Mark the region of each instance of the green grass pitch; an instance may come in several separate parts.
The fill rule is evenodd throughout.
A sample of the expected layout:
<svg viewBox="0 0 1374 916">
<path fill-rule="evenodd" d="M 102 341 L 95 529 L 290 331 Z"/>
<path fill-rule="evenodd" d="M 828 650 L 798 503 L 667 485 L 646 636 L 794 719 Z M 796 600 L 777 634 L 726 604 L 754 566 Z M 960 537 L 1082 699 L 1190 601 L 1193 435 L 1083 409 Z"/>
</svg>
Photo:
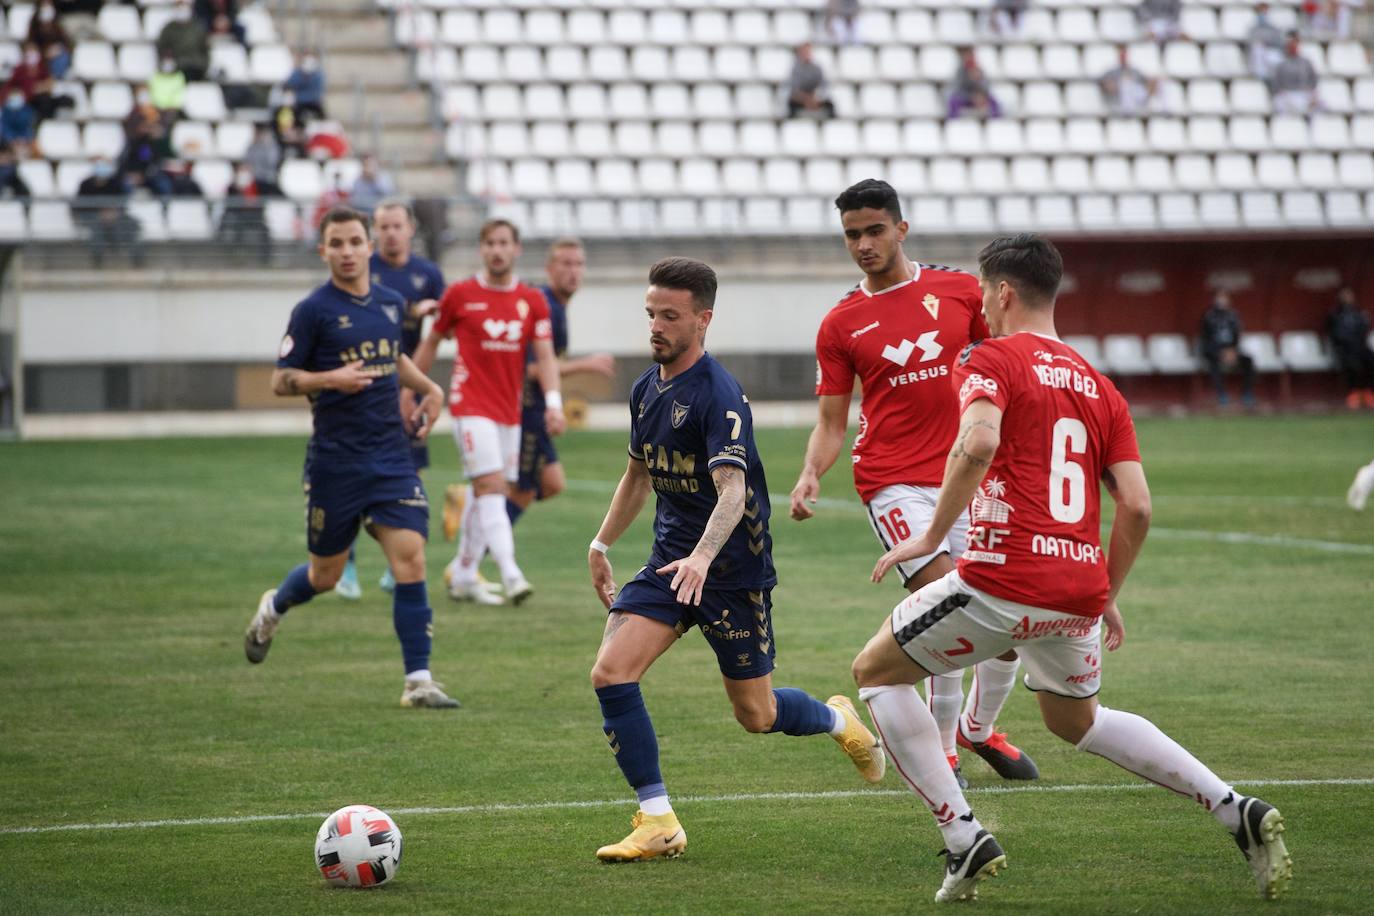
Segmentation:
<svg viewBox="0 0 1374 916">
<path fill-rule="evenodd" d="M 520 610 L 451 604 L 438 576 L 453 547 L 436 540 L 429 547 L 437 674 L 466 705 L 456 712 L 400 709 L 400 661 L 375 545 L 361 547 L 362 602 L 323 596 L 289 614 L 265 665 L 245 663 L 240 636 L 260 594 L 304 556 L 299 480 L 302 440 L 253 438 L 0 445 L 0 612 L 7 648 L 0 660 L 0 872 L 6 913 L 905 913 L 930 911 L 941 870 L 934 822 L 891 774 L 877 791 L 865 786 L 829 739 L 747 735 L 734 723 L 705 640 L 690 633 L 647 674 L 644 693 L 661 738 L 663 772 L 691 842 L 681 860 L 603 867 L 592 851 L 626 833 L 634 805 L 606 748 L 587 675 L 605 618 L 586 581 L 584 554 L 624 464 L 623 434 L 575 433 L 560 445 L 573 486 L 559 500 L 533 508 L 516 530 L 522 562 L 538 593 Z M 1229 780 L 1320 781 L 1255 790 L 1284 810 L 1297 878 L 1284 902 L 1263 904 L 1231 839 L 1200 809 L 1050 737 L 1026 691 L 1014 692 L 1000 724 L 1040 762 L 1043 791 L 1009 791 L 977 758 L 965 758 L 974 809 L 1007 849 L 1010 867 L 970 906 L 987 913 L 1369 913 L 1374 785 L 1332 781 L 1373 779 L 1374 512 L 1352 513 L 1342 499 L 1355 468 L 1374 457 L 1374 427 L 1365 416 L 1143 420 L 1139 431 L 1155 498 L 1155 531 L 1124 594 L 1128 644 L 1105 660 L 1104 703 L 1147 715 Z M 819 518 L 797 525 L 784 512 L 807 431 L 759 434 L 775 504 L 777 683 L 854 695 L 848 663 L 901 593 L 866 581 L 877 551 L 842 466 L 825 479 Z M 407 845 L 398 879 L 374 892 L 327 889 L 311 863 L 317 816 L 356 801 L 395 813 Z M 648 512 L 611 552 L 621 582 L 638 568 L 648 549 Z M 457 476 L 453 447 L 436 441 L 427 482 L 434 497 Z M 164 825 L 16 833 L 17 828 L 153 821 Z"/>
</svg>

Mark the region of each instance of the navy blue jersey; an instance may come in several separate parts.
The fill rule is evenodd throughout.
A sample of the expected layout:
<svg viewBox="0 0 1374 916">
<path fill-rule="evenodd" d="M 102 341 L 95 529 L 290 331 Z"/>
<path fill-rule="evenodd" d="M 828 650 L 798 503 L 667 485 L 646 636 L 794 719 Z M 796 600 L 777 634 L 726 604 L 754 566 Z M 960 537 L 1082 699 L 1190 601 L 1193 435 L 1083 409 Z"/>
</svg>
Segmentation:
<svg viewBox="0 0 1374 916">
<path fill-rule="evenodd" d="M 372 286 L 367 297 L 359 299 L 327 281 L 294 307 L 280 347 L 277 366 L 315 372 L 330 371 L 360 359 L 375 378 L 372 384 L 353 395 L 327 389 L 310 395 L 314 431 L 307 454 L 307 468 L 319 461 L 332 468 L 365 470 L 377 474 L 412 474 L 413 468 L 410 445 L 400 418 L 397 367 L 401 343 L 401 325 L 405 304 L 400 295 L 384 287 Z"/>
<path fill-rule="evenodd" d="M 420 342 L 423 319 L 412 312 L 413 306 L 420 301 L 427 299 L 441 300 L 446 287 L 441 271 L 433 262 L 413 255 L 400 267 L 393 266 L 378 253 L 374 252 L 369 261 L 372 285 L 386 287 L 401 295 L 406 305 L 406 310 L 402 323 L 401 351 L 412 357 Z"/>
<path fill-rule="evenodd" d="M 566 304 L 559 300 L 550 286 L 546 284 L 537 287 L 543 294 L 549 306 L 552 341 L 556 356 L 562 357 L 568 349 L 569 341 Z M 528 373 L 528 367 L 537 361 L 531 345 L 526 351 L 527 373 L 522 398 L 522 411 L 526 413 L 521 423 L 528 426 L 535 421 L 540 429 L 543 424 L 543 413 L 545 406 L 542 388 L 537 378 L 531 378 Z"/>
<path fill-rule="evenodd" d="M 632 422 L 628 453 L 646 463 L 656 495 L 655 540 L 649 568 L 656 568 L 692 553 L 718 500 L 710 469 L 722 464 L 733 464 L 745 469 L 746 502 L 744 515 L 710 567 L 706 584 L 711 589 L 769 589 L 776 584 L 768 525 L 770 506 L 764 471 L 755 445 L 750 405 L 737 381 L 707 353 L 688 370 L 664 384 L 655 365 L 634 383 L 630 399 Z"/>
</svg>

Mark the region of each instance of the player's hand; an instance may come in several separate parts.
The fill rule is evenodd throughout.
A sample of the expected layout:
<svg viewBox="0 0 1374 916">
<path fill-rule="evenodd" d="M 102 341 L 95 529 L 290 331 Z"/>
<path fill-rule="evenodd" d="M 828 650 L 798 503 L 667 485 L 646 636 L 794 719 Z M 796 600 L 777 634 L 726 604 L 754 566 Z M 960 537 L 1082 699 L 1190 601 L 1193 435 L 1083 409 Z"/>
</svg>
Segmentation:
<svg viewBox="0 0 1374 916">
<path fill-rule="evenodd" d="M 791 493 L 790 516 L 793 520 L 801 521 L 814 517 L 814 511 L 808 504 L 815 505 L 819 495 L 820 486 L 819 479 L 804 469 Z"/>
<path fill-rule="evenodd" d="M 608 377 L 614 377 L 615 371 L 615 357 L 608 353 L 597 353 L 583 357 L 581 363 L 587 370 Z"/>
<path fill-rule="evenodd" d="M 566 419 L 562 410 L 557 408 L 546 408 L 545 415 L 546 432 L 551 436 L 560 436 L 566 429 Z"/>
<path fill-rule="evenodd" d="M 439 303 L 437 299 L 429 298 L 414 302 L 411 307 L 411 312 L 414 317 L 422 319 L 432 314 L 436 314 L 439 310 Z"/>
<path fill-rule="evenodd" d="M 1109 651 L 1115 651 L 1124 643 L 1125 635 L 1124 621 L 1116 601 L 1109 601 L 1102 616 L 1102 620 L 1104 627 L 1104 643 Z"/>
<path fill-rule="evenodd" d="M 409 416 L 414 429 L 413 438 L 419 441 L 424 441 L 437 420 L 442 408 L 444 399 L 442 390 L 435 384 L 426 394 Z"/>
<path fill-rule="evenodd" d="M 656 570 L 660 575 L 675 574 L 669 586 L 676 594 L 677 601 L 683 604 L 700 605 L 706 579 L 711 560 L 694 554 L 686 558 L 674 561 Z"/>
<path fill-rule="evenodd" d="M 598 550 L 588 550 L 588 564 L 591 575 L 592 584 L 599 600 L 608 611 L 616 596 L 616 588 L 614 580 L 612 566 L 607 556 Z"/>
<path fill-rule="evenodd" d="M 938 545 L 924 532 L 919 536 L 899 543 L 880 557 L 872 573 L 871 582 L 880 583 L 888 571 L 899 563 L 935 553 Z"/>
<path fill-rule="evenodd" d="M 370 386 L 374 382 L 374 377 L 364 369 L 365 363 L 362 359 L 348 363 L 331 372 L 331 387 L 346 394 L 355 394 Z"/>
<path fill-rule="evenodd" d="M 413 416 L 416 411 L 417 403 L 415 394 L 411 389 L 401 386 L 399 401 L 399 407 L 404 429 L 408 437 L 414 437 L 416 433 L 416 426 Z"/>
</svg>

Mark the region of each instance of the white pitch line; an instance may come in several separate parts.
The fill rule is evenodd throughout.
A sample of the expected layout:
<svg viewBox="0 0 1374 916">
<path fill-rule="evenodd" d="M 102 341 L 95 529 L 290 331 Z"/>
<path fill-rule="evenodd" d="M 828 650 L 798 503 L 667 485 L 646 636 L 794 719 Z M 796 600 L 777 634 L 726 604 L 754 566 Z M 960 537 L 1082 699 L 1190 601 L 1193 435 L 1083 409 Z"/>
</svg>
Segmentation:
<svg viewBox="0 0 1374 916">
<path fill-rule="evenodd" d="M 276 821 L 287 821 L 325 818 L 330 812 L 319 811 L 288 814 L 270 814 L 180 819 L 6 827 L 0 827 L 0 835 L 109 830 L 151 829 L 162 827 L 232 825 Z M 627 806 L 632 802 L 625 798 L 616 799 L 555 801 L 530 803 L 497 803 L 465 806 L 389 808 L 388 813 L 394 816 L 492 814 L 549 810 L 569 810 Z M 674 797 L 679 804 L 849 799 L 854 798 L 905 796 L 912 794 L 904 790 L 836 790 L 829 791 L 726 794 Z M 979 795 L 1139 791 L 1159 788 L 1149 783 L 1122 783 L 1118 784 L 1091 784 L 992 786 L 966 790 L 968 794 Z M 1269 787 L 1363 786 L 1374 785 L 1374 778 L 1332 778 L 1328 779 L 1300 779 L 1240 780 L 1234 786 Z"/>
<path fill-rule="evenodd" d="M 1238 532 L 1151 527 L 1150 536 L 1162 539 L 1193 540 L 1229 544 L 1359 555 L 1374 555 L 1374 545 Z M 857 502 L 823 497 L 816 500 L 816 507 L 824 510 L 863 512 L 863 506 Z M 613 493 L 614 487 L 602 481 L 586 480 L 568 480 L 567 485 L 569 489 L 587 492 Z M 775 512 L 788 507 L 782 502 L 773 502 Z"/>
</svg>

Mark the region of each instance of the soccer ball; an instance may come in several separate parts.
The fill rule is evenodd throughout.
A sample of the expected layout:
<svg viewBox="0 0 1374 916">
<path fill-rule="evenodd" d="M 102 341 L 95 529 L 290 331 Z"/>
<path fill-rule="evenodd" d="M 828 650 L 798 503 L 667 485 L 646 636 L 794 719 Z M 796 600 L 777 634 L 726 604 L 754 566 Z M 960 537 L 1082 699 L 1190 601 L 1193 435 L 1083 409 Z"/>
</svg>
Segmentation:
<svg viewBox="0 0 1374 916">
<path fill-rule="evenodd" d="M 315 848 L 316 865 L 327 881 L 335 886 L 374 887 L 386 883 L 394 877 L 402 857 L 402 837 L 397 825 L 385 812 L 368 805 L 351 805 L 340 809 L 327 817 L 317 833 Z"/>
</svg>

